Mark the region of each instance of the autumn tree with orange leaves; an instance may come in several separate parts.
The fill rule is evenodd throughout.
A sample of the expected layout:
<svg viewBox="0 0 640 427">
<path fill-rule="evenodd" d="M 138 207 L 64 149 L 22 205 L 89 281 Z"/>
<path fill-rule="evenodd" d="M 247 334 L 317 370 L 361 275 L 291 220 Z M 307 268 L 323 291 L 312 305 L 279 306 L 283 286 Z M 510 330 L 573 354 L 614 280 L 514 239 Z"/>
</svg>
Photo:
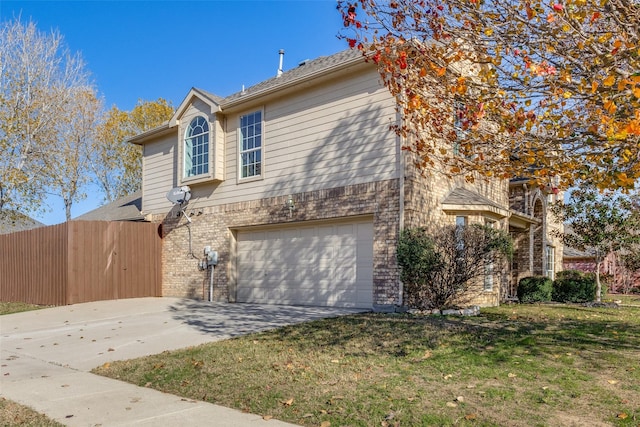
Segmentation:
<svg viewBox="0 0 640 427">
<path fill-rule="evenodd" d="M 405 149 L 415 153 L 419 168 L 440 167 L 446 174 L 466 176 L 469 180 L 480 175 L 505 177 L 526 176 L 545 184 L 556 178 L 565 186 L 586 180 L 602 188 L 632 188 L 640 173 L 640 7 L 636 0 L 553 0 L 547 4 L 537 0 L 398 0 L 389 2 L 366 0 L 358 2 L 337 2 L 345 25 L 342 34 L 352 48 L 360 49 L 368 60 L 376 63 L 385 84 L 396 99 L 405 121 L 394 129 L 405 141 Z"/>
</svg>

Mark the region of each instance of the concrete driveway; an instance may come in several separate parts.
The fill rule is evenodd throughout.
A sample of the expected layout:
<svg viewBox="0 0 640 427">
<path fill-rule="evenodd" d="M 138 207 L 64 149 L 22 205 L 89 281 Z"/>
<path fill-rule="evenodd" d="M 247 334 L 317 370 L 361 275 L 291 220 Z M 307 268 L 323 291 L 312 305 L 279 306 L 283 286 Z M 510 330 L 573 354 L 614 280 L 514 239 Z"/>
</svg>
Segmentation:
<svg viewBox="0 0 640 427">
<path fill-rule="evenodd" d="M 224 304 L 173 298 L 142 298 L 80 304 L 0 316 L 0 396 L 27 405 L 61 423 L 72 426 L 123 426 L 127 425 L 182 426 L 207 425 L 228 426 L 262 425 L 277 426 L 288 425 L 274 420 L 264 421 L 261 417 L 201 402 L 193 401 L 90 374 L 90 370 L 107 362 L 134 358 L 311 320 L 349 314 L 363 310 L 243 304 Z"/>
</svg>

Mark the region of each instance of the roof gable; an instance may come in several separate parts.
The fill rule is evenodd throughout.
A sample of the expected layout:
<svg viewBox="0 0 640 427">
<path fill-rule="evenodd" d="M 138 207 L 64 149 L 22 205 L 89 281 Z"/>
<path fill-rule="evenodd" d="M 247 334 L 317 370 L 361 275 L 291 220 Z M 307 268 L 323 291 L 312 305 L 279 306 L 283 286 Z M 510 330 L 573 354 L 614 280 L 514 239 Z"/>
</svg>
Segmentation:
<svg viewBox="0 0 640 427">
<path fill-rule="evenodd" d="M 220 103 L 223 99 L 218 96 L 200 89 L 193 87 L 178 107 L 169 122 L 169 127 L 173 127 L 177 125 L 179 119 L 185 111 L 192 103 L 194 98 L 198 98 L 210 107 L 210 114 L 214 114 L 220 110 Z"/>
</svg>

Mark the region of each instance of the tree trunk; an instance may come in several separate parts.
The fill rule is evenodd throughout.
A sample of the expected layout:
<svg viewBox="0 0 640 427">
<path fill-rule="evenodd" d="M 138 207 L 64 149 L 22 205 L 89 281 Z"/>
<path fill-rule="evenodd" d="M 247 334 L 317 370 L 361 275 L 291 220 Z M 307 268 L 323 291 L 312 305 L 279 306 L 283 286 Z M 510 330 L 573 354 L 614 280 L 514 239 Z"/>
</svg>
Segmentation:
<svg viewBox="0 0 640 427">
<path fill-rule="evenodd" d="M 72 203 L 74 203 L 70 200 L 66 200 L 65 198 L 64 203 L 65 209 L 66 221 L 70 221 L 71 219 L 71 211 Z"/>
<path fill-rule="evenodd" d="M 596 279 L 596 302 L 601 302 L 602 298 L 601 294 L 602 290 L 600 278 L 600 272 L 601 262 L 599 259 L 596 263 L 596 273 L 595 271 Z"/>
</svg>

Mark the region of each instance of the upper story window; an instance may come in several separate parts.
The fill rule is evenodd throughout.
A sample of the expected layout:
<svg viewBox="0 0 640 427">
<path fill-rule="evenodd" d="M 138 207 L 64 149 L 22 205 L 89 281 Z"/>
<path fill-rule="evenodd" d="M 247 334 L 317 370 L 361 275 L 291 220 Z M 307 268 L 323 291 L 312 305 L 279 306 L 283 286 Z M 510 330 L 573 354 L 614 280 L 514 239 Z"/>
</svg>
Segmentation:
<svg viewBox="0 0 640 427">
<path fill-rule="evenodd" d="M 262 149 L 263 145 L 262 118 L 262 111 L 257 111 L 240 117 L 239 141 L 240 149 L 240 165 L 240 178 L 260 177 L 262 174 Z"/>
<path fill-rule="evenodd" d="M 204 117 L 198 116 L 192 120 L 185 133 L 184 148 L 184 177 L 192 177 L 209 173 L 209 126 L 208 122 Z"/>
</svg>

